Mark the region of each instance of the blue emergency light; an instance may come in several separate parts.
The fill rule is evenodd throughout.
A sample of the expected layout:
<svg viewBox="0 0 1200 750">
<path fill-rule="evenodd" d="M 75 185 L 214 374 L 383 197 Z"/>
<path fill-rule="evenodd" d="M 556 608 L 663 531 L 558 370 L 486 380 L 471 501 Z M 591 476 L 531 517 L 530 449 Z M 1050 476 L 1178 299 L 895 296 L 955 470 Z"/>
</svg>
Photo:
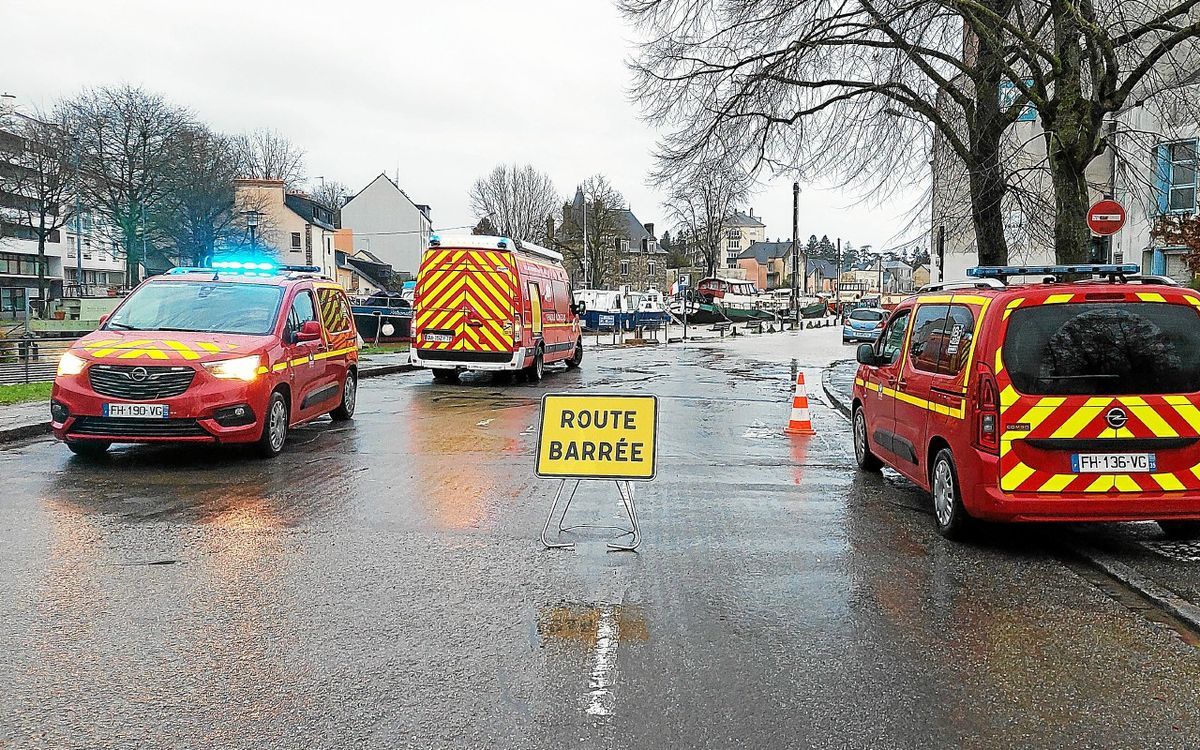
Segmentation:
<svg viewBox="0 0 1200 750">
<path fill-rule="evenodd" d="M 980 266 L 967 269 L 966 276 L 973 278 L 1004 278 L 1009 276 L 1034 275 L 1085 274 L 1114 275 L 1130 275 L 1140 273 L 1140 267 L 1135 264 L 1078 264 L 1074 265 L 1003 266 Z"/>
<path fill-rule="evenodd" d="M 214 261 L 209 266 L 199 267 L 179 267 L 171 269 L 168 273 L 173 275 L 203 273 L 211 273 L 228 275 L 267 277 L 289 272 L 306 273 L 320 273 L 322 269 L 318 266 L 306 265 L 278 265 L 270 262 L 254 261 Z"/>
</svg>

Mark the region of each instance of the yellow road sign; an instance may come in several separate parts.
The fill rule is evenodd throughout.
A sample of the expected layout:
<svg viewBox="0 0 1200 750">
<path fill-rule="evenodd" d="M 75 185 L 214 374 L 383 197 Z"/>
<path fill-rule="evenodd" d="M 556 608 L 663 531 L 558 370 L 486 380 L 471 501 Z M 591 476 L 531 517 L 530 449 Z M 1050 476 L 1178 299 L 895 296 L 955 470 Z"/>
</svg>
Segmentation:
<svg viewBox="0 0 1200 750">
<path fill-rule="evenodd" d="M 543 397 L 536 466 L 538 477 L 631 480 L 652 480 L 656 471 L 657 401 L 656 396 L 560 395 L 548 394 Z"/>
</svg>

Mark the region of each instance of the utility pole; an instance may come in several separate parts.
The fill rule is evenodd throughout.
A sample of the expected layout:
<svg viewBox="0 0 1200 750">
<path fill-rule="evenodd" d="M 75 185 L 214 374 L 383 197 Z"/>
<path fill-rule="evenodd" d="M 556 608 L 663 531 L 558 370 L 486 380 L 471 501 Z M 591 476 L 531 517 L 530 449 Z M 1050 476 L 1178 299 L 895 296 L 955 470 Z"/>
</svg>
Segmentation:
<svg viewBox="0 0 1200 750">
<path fill-rule="evenodd" d="M 836 244 L 836 270 L 834 286 L 835 295 L 834 298 L 834 307 L 836 314 L 840 316 L 841 312 L 840 283 L 840 279 L 842 271 L 842 246 L 840 236 Z"/>
<path fill-rule="evenodd" d="M 945 235 L 945 230 L 944 225 L 939 225 L 938 230 L 936 251 L 938 262 L 938 275 L 937 282 L 944 282 Z"/>
<path fill-rule="evenodd" d="M 793 226 L 791 252 L 792 256 L 792 302 L 794 313 L 794 330 L 800 328 L 799 281 L 798 218 L 798 206 L 800 187 L 798 181 L 793 183 Z"/>
<path fill-rule="evenodd" d="M 588 273 L 589 269 L 587 239 L 587 200 L 586 193 L 583 193 L 583 235 L 582 239 L 583 253 L 583 285 L 585 289 L 590 289 L 588 282 Z"/>
</svg>

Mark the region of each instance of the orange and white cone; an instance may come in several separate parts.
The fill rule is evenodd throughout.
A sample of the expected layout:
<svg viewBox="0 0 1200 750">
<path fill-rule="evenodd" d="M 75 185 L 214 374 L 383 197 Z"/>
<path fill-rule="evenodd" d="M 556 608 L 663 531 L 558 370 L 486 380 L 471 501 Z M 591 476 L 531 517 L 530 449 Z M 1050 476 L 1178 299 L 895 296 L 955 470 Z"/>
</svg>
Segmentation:
<svg viewBox="0 0 1200 750">
<path fill-rule="evenodd" d="M 789 434 L 804 435 L 812 435 L 816 434 L 811 421 L 804 375 L 802 369 L 798 374 L 795 393 L 793 399 L 791 413 L 785 432 Z"/>
</svg>

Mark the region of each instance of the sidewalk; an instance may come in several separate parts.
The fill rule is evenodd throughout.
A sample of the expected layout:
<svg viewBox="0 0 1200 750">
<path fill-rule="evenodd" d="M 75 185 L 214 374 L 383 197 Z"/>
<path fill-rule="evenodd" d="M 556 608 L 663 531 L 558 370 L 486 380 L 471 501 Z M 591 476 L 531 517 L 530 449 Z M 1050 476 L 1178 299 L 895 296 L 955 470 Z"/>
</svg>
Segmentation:
<svg viewBox="0 0 1200 750">
<path fill-rule="evenodd" d="M 47 433 L 50 429 L 49 416 L 47 403 L 41 400 L 17 404 L 0 406 L 0 450 L 3 443 Z M 360 359 L 359 372 L 362 379 L 412 371 L 417 369 L 410 364 L 408 351 L 367 356 Z"/>
<path fill-rule="evenodd" d="M 824 372 L 822 378 L 822 386 L 832 406 L 848 418 L 850 417 L 850 407 L 853 384 L 858 367 L 857 360 L 842 360 L 832 363 Z"/>
</svg>

